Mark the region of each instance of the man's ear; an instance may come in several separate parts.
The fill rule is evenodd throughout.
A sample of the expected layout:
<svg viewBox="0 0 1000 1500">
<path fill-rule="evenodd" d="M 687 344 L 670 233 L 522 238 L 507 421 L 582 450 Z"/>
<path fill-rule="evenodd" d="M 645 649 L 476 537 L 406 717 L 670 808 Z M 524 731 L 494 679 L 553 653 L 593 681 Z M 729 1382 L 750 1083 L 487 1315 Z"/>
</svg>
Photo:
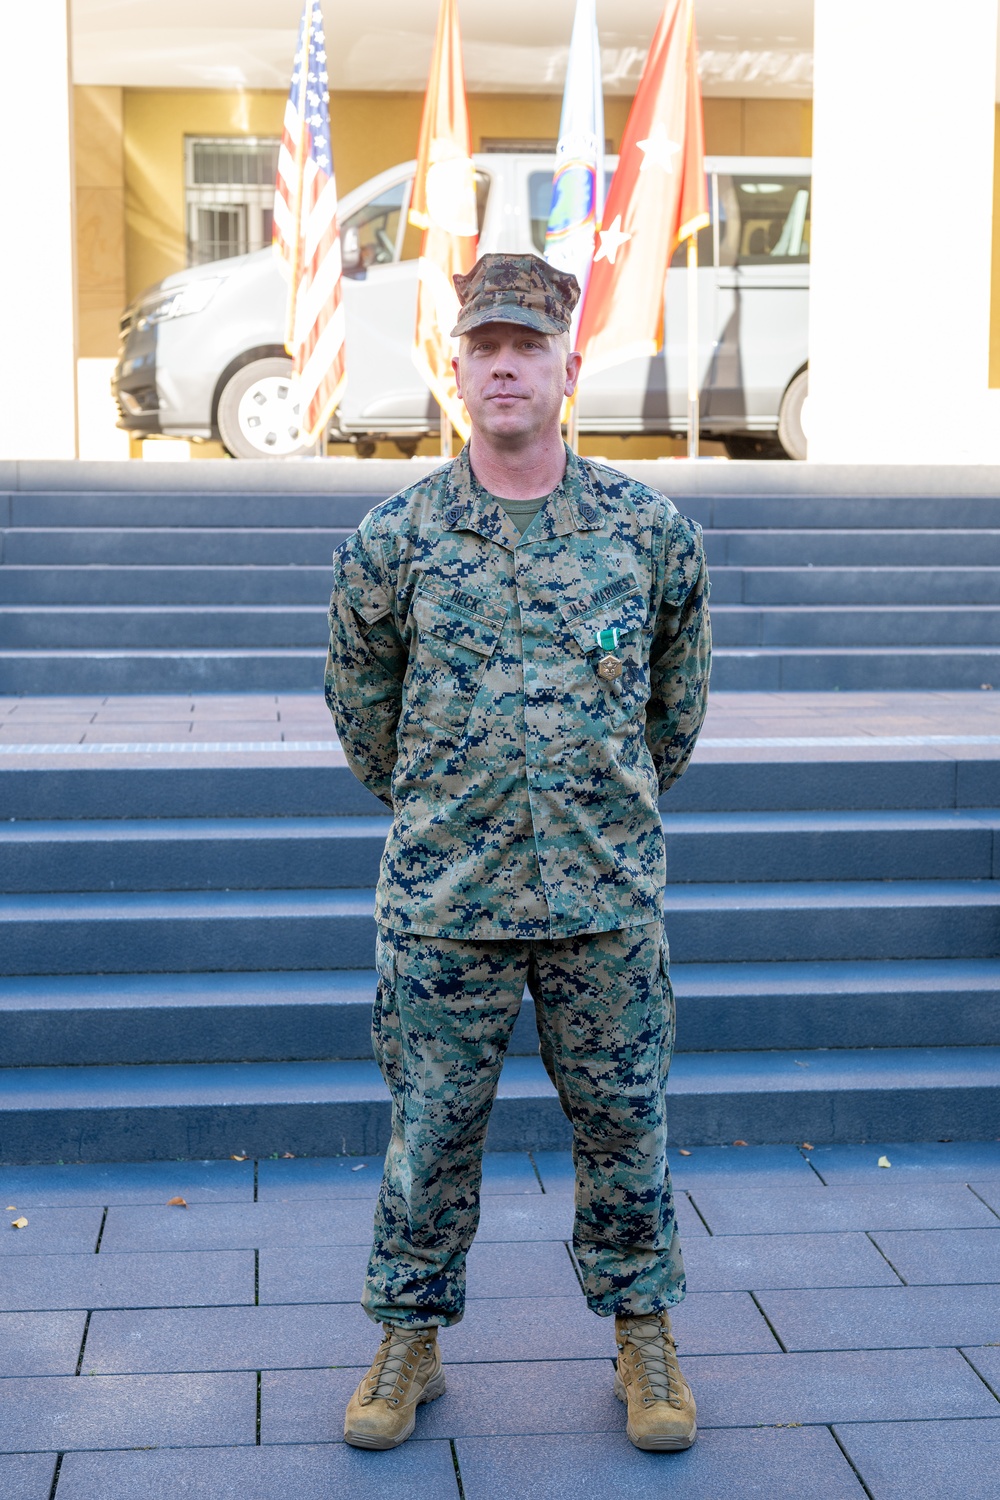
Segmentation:
<svg viewBox="0 0 1000 1500">
<path fill-rule="evenodd" d="M 458 356 L 453 356 L 451 360 L 452 367 L 455 377 L 458 397 L 462 396 L 460 369 L 460 362 Z"/>
<path fill-rule="evenodd" d="M 568 397 L 572 396 L 576 388 L 579 379 L 582 362 L 582 355 L 575 351 L 567 354 L 566 367 L 566 379 L 564 387 L 564 395 Z"/>
</svg>

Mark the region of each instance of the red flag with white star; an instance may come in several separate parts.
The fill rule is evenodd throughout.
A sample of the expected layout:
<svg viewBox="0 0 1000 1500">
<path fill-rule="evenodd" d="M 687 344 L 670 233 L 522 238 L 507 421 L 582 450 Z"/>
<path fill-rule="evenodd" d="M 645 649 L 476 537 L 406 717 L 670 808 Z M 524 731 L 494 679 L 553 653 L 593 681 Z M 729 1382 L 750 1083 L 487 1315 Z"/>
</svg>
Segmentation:
<svg viewBox="0 0 1000 1500">
<path fill-rule="evenodd" d="M 623 135 L 618 163 L 605 206 L 579 326 L 578 346 L 584 357 L 582 378 L 638 356 L 655 354 L 662 346 L 664 284 L 671 255 L 678 244 L 710 221 L 704 167 L 704 132 L 694 19 L 694 0 L 667 0 L 649 52 Z"/>
</svg>

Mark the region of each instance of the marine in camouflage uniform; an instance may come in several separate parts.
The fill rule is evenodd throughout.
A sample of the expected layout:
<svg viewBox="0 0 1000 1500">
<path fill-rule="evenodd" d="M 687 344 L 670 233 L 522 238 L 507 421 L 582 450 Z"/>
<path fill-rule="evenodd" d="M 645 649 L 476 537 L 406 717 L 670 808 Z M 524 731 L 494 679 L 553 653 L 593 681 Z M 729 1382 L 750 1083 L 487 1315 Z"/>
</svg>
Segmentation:
<svg viewBox="0 0 1000 1500">
<path fill-rule="evenodd" d="M 376 895 L 378 986 L 373 1019 L 374 1049 L 392 1096 L 392 1127 L 363 1302 L 371 1317 L 393 1329 L 427 1330 L 462 1318 L 466 1254 L 478 1224 L 481 1157 L 489 1113 L 525 983 L 535 1000 L 542 1056 L 573 1129 L 577 1187 L 574 1245 L 589 1306 L 602 1315 L 655 1318 L 684 1296 L 684 1279 L 665 1152 L 664 1092 L 673 1039 L 673 1004 L 663 926 L 664 844 L 657 799 L 685 769 L 704 714 L 710 654 L 706 575 L 700 530 L 659 493 L 566 449 L 564 473 L 522 533 L 505 506 L 477 479 L 475 411 L 472 449 L 374 509 L 335 554 L 325 695 L 354 773 L 394 812 Z M 568 329 L 576 281 L 534 257 L 487 256 L 457 285 L 464 307 L 456 333 L 503 322 L 558 335 Z"/>
</svg>

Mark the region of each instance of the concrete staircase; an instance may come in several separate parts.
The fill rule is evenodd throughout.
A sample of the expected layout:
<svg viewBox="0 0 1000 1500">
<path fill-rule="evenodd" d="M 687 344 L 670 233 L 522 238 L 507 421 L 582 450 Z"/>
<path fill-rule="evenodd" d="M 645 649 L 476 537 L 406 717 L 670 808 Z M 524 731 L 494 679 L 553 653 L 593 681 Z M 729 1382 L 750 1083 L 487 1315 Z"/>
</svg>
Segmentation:
<svg viewBox="0 0 1000 1500">
<path fill-rule="evenodd" d="M 0 770 L 7 821 L 0 828 L 4 899 L 0 933 L 6 978 L 1 985 L 0 1160 L 58 1160 L 377 1151 L 385 1144 L 389 1111 L 367 1038 L 374 983 L 372 893 L 387 819 L 346 769 L 287 764 L 279 766 Z M 666 903 L 681 1021 L 672 1081 L 671 1127 L 677 1142 L 993 1138 L 1000 1113 L 1000 901 L 996 762 L 970 760 L 695 764 L 664 805 L 671 876 Z M 494 1149 L 564 1145 L 566 1126 L 537 1058 L 530 1006 L 524 1006 L 490 1133 Z"/>
<path fill-rule="evenodd" d="M 386 1144 L 389 1108 L 367 1039 L 374 980 L 373 891 L 386 814 L 343 767 L 290 753 L 230 758 L 0 760 L 0 968 L 0 1161 L 38 1161 L 374 1152 Z M 761 761 L 749 753 L 695 763 L 664 804 L 670 874 L 666 906 L 680 1012 L 678 1051 L 671 1076 L 671 1130 L 676 1143 L 994 1138 L 1000 1113 L 1000 766 L 968 745 L 957 759 Z M 378 496 L 324 491 L 339 470 L 305 464 L 288 471 L 289 493 L 274 494 L 274 469 L 192 464 L 210 475 L 141 470 L 141 494 L 84 467 L 78 492 L 58 465 L 8 471 L 3 566 L 5 629 L 23 632 L 0 657 L 4 692 L 272 690 L 317 685 L 328 550 Z M 893 493 L 898 477 L 834 477 L 793 465 L 669 468 L 669 488 L 710 530 L 721 687 L 973 685 L 996 678 L 1000 504 L 974 472 L 967 497 Z M 489 1136 L 494 1149 L 561 1146 L 567 1129 L 538 1059 L 529 1005 L 516 1030 Z M 402 463 L 383 476 L 382 494 L 414 473 Z M 882 621 L 878 645 L 866 644 L 868 623 Z"/>
<path fill-rule="evenodd" d="M 77 693 L 299 691 L 316 687 L 324 648 L 330 553 L 376 501 L 424 472 L 417 463 L 342 465 L 304 462 L 296 465 L 0 464 L 0 693 Z M 668 493 L 704 526 L 712 575 L 716 644 L 715 687 L 728 690 L 871 690 L 1000 686 L 1000 475 L 992 471 L 865 470 L 773 464 L 644 464 L 624 467 Z"/>
</svg>

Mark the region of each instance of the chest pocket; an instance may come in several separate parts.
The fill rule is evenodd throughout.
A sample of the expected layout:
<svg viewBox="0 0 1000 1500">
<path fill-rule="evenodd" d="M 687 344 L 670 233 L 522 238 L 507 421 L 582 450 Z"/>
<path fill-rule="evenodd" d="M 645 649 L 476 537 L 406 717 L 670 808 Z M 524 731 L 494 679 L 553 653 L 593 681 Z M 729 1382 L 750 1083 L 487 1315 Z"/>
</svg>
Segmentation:
<svg viewBox="0 0 1000 1500">
<path fill-rule="evenodd" d="M 404 687 L 406 717 L 436 726 L 457 738 L 461 736 L 505 624 L 509 610 L 461 590 L 424 586 L 414 599 L 411 611 L 418 632 Z"/>
<path fill-rule="evenodd" d="M 591 610 L 577 605 L 563 607 L 563 622 L 576 646 L 571 658 L 569 687 L 579 689 L 586 702 L 601 702 L 614 728 L 642 715 L 649 696 L 649 638 L 647 630 L 648 611 L 645 598 L 637 590 Z M 607 682 L 598 675 L 599 662 L 610 653 L 623 665 L 621 674 L 614 682 Z M 618 631 L 618 646 L 609 650 L 601 646 L 597 638 L 600 631 Z"/>
</svg>

